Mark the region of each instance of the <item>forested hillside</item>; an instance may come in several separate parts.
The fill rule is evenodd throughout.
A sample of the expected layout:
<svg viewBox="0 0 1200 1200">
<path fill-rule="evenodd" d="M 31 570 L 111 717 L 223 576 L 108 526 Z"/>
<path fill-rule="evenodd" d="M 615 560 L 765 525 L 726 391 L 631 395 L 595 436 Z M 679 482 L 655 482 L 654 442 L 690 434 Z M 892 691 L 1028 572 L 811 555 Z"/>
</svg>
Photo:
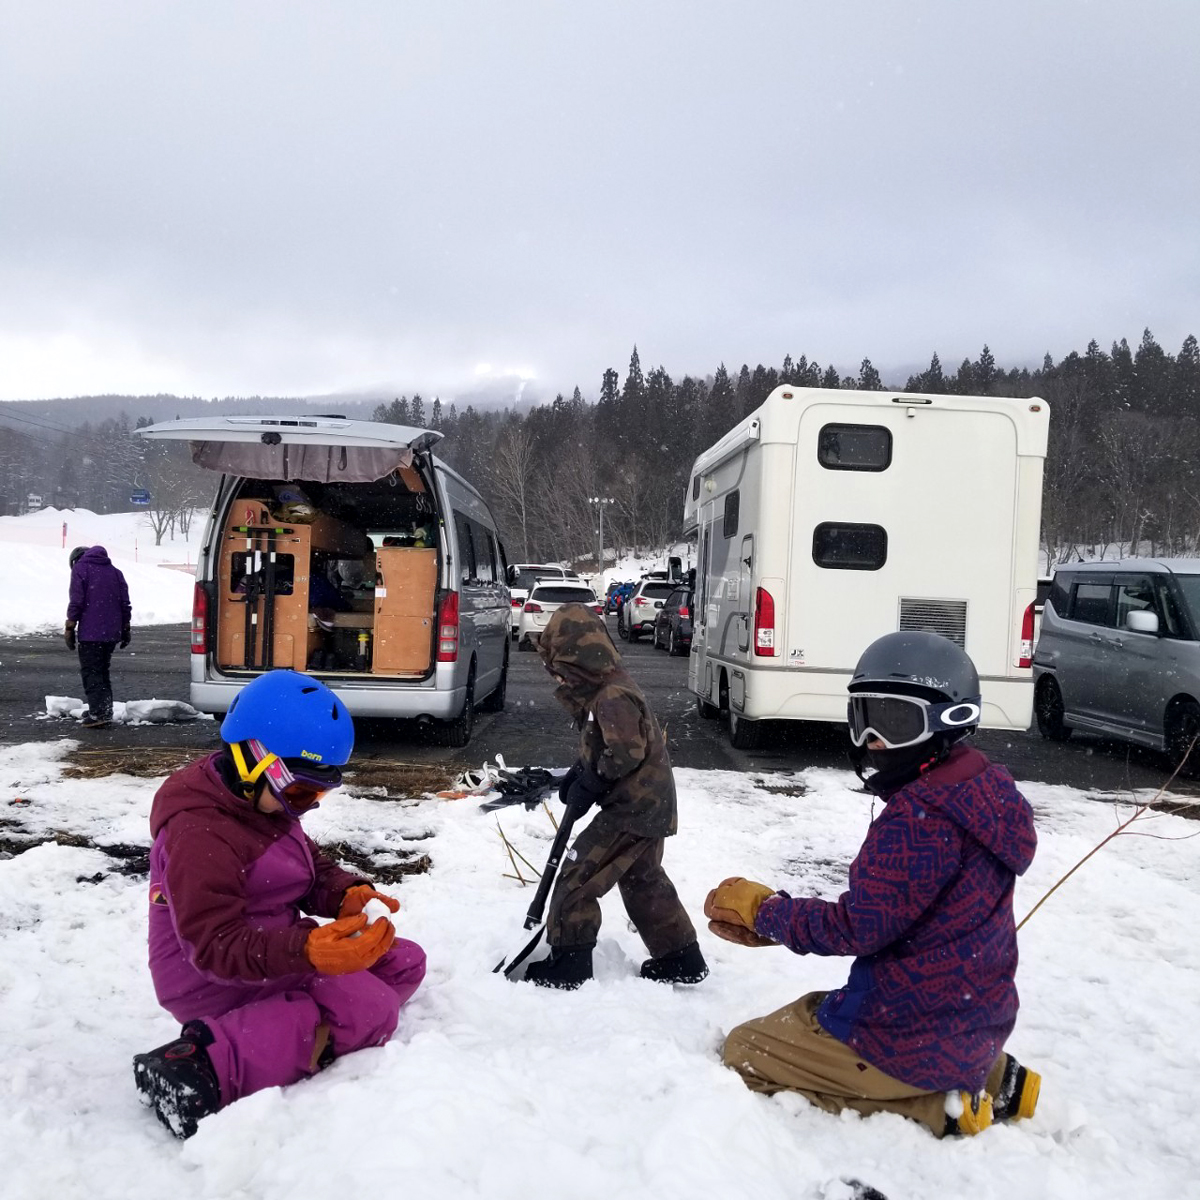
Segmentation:
<svg viewBox="0 0 1200 1200">
<path fill-rule="evenodd" d="M 644 371 L 635 347 L 625 374 L 607 369 L 594 400 L 579 387 L 548 404 L 491 411 L 413 395 L 376 404 L 373 418 L 440 429 L 446 435 L 439 452 L 483 491 L 495 509 L 512 560 L 569 559 L 595 553 L 597 499 L 612 499 L 604 508 L 607 546 L 662 545 L 677 536 L 690 465 L 697 454 L 757 406 L 778 384 L 978 395 L 1042 396 L 1052 409 L 1044 498 L 1044 540 L 1049 561 L 1137 546 L 1143 551 L 1164 554 L 1194 553 L 1200 538 L 1200 349 L 1189 335 L 1175 356 L 1161 348 L 1148 329 L 1135 349 L 1122 340 L 1105 353 L 1095 341 L 1055 363 L 1048 354 L 1039 369 L 1002 367 L 987 348 L 948 374 L 935 353 L 926 370 L 905 380 L 884 381 L 867 358 L 853 376 L 805 357 L 730 371 L 722 363 L 712 375 L 672 378 L 662 366 Z M 22 511 L 31 492 L 47 504 L 106 512 L 128 509 L 131 488 L 145 487 L 154 497 L 153 514 L 162 528 L 211 496 L 212 478 L 191 466 L 183 443 L 143 443 L 130 435 L 133 428 L 150 420 L 132 398 L 120 417 L 55 428 L 48 419 L 0 422 L 0 512 Z M 155 397 L 155 420 L 166 398 Z"/>
</svg>

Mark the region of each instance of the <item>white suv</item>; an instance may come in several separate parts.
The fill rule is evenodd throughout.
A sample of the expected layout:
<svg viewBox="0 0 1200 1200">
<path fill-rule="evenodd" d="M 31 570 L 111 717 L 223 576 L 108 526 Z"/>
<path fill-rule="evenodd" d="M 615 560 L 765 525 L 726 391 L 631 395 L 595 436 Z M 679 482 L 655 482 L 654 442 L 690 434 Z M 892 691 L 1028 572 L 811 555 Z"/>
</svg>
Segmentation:
<svg viewBox="0 0 1200 1200">
<path fill-rule="evenodd" d="M 603 606 L 590 586 L 577 579 L 562 579 L 538 582 L 531 590 L 521 612 L 518 635 L 518 650 L 532 650 L 537 639 L 555 611 L 564 604 L 577 603 L 589 606 L 598 614 L 603 615 Z"/>
<path fill-rule="evenodd" d="M 518 637 L 522 611 L 530 591 L 539 581 L 546 580 L 556 581 L 569 580 L 578 581 L 578 577 L 574 572 L 554 564 L 512 564 L 508 567 L 507 578 L 511 602 L 511 637 Z"/>
</svg>

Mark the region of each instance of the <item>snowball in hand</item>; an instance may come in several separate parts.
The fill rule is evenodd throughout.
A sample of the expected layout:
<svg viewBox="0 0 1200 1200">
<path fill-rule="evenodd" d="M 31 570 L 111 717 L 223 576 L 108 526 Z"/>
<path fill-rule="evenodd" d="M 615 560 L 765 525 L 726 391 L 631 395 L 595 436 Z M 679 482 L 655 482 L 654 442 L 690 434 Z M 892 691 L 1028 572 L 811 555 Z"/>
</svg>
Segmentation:
<svg viewBox="0 0 1200 1200">
<path fill-rule="evenodd" d="M 377 899 L 371 899 L 366 904 L 363 911 L 367 918 L 368 924 L 372 924 L 380 917 L 391 919 L 393 915 L 387 906 L 381 901 Z"/>
</svg>

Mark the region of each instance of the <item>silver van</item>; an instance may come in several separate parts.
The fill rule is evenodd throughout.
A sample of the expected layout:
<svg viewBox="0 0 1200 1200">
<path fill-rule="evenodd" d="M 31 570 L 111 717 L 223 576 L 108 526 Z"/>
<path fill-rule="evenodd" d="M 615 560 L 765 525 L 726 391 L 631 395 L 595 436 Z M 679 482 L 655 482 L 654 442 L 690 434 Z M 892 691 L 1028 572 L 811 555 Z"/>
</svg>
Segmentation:
<svg viewBox="0 0 1200 1200">
<path fill-rule="evenodd" d="M 1033 664 L 1035 687 L 1034 709 L 1040 733 L 1051 740 L 1066 741 L 1073 729 L 1123 739 L 1166 752 L 1176 765 L 1200 730 L 1200 559 L 1134 559 L 1059 567 L 1044 608 Z"/>
<path fill-rule="evenodd" d="M 323 678 L 355 716 L 409 718 L 438 722 L 450 746 L 465 746 L 471 737 L 476 706 L 494 712 L 504 707 L 508 667 L 510 606 L 504 551 L 491 513 L 477 489 L 432 454 L 440 432 L 332 416 L 263 417 L 227 416 L 159 423 L 135 431 L 146 439 L 188 440 L 194 462 L 220 475 L 198 558 L 191 640 L 191 704 L 206 713 L 224 713 L 242 685 L 267 669 L 287 667 Z"/>
</svg>

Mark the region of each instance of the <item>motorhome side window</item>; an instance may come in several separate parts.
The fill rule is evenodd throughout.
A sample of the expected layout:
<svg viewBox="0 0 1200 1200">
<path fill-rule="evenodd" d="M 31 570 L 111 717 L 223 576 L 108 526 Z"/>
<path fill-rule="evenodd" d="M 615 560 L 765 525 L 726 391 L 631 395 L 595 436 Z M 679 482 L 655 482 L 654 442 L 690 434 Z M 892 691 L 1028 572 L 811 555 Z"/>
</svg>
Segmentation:
<svg viewBox="0 0 1200 1200">
<path fill-rule="evenodd" d="M 454 513 L 454 520 L 460 556 L 460 581 L 465 584 L 476 578 L 475 554 L 471 536 L 469 520 L 462 513 Z"/>
<path fill-rule="evenodd" d="M 849 570 L 879 570 L 887 560 L 887 532 L 878 525 L 851 523 L 822 523 L 814 530 L 812 556 L 815 563 L 821 568 Z"/>
<path fill-rule="evenodd" d="M 727 495 L 725 499 L 723 523 L 723 537 L 728 538 L 734 537 L 737 533 L 740 507 L 740 491 L 736 490 Z"/>
<path fill-rule="evenodd" d="M 700 491 L 700 477 L 698 473 L 693 479 L 692 484 L 692 497 L 693 501 L 698 499 Z"/>
<path fill-rule="evenodd" d="M 818 439 L 818 459 L 821 466 L 833 470 L 864 471 L 876 472 L 885 470 L 890 466 L 892 455 L 892 433 L 887 427 L 847 424 L 830 424 L 821 428 Z"/>
</svg>

